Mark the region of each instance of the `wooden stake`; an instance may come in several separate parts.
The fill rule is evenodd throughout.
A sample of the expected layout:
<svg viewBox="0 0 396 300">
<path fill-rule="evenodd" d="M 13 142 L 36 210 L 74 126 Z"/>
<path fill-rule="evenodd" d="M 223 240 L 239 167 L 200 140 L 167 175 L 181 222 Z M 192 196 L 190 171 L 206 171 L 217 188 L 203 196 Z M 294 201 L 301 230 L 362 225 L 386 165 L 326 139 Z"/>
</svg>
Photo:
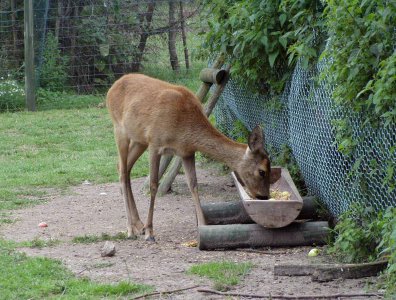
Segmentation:
<svg viewBox="0 0 396 300">
<path fill-rule="evenodd" d="M 34 55 L 34 35 L 33 4 L 33 0 L 24 0 L 24 22 L 25 28 L 24 32 L 25 48 L 25 88 L 26 106 L 29 111 L 36 111 L 35 90 L 35 78 Z"/>
</svg>

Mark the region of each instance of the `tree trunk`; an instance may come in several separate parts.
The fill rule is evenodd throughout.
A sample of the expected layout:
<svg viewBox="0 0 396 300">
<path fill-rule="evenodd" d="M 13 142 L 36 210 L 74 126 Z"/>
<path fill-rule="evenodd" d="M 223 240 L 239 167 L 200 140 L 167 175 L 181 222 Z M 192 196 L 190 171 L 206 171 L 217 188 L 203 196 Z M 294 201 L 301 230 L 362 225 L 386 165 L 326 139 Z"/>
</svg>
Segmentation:
<svg viewBox="0 0 396 300">
<path fill-rule="evenodd" d="M 12 25 L 13 43 L 14 56 L 18 57 L 17 56 L 16 54 L 18 50 L 17 39 L 18 39 L 17 35 L 16 20 L 16 5 L 15 0 L 11 0 L 10 2 L 11 10 L 11 19 Z"/>
<path fill-rule="evenodd" d="M 63 5 L 62 0 L 58 0 L 58 4 L 57 13 L 55 24 L 55 38 L 59 43 L 59 36 L 61 23 L 61 19 L 63 18 L 62 12 L 63 14 Z"/>
<path fill-rule="evenodd" d="M 170 62 L 171 66 L 174 71 L 179 71 L 180 68 L 177 54 L 176 45 L 177 27 L 174 25 L 175 21 L 175 14 L 176 8 L 174 0 L 170 0 L 169 3 L 169 34 L 168 32 L 169 37 L 168 41 L 169 53 Z"/>
<path fill-rule="evenodd" d="M 184 14 L 183 3 L 182 1 L 179 2 L 180 6 L 180 15 L 181 33 L 182 37 L 183 47 L 184 52 L 186 69 L 188 70 L 190 68 L 189 59 L 189 54 L 187 44 L 187 38 L 185 22 Z"/>
<path fill-rule="evenodd" d="M 70 66 L 72 78 L 76 78 L 76 83 L 79 84 L 78 79 L 78 71 L 76 65 L 77 59 L 76 48 L 77 28 L 79 9 L 77 5 L 71 7 L 72 10 L 69 24 L 71 25 L 70 40 Z"/>
<path fill-rule="evenodd" d="M 144 53 L 146 46 L 147 40 L 150 35 L 150 29 L 152 21 L 153 14 L 155 7 L 155 2 L 156 1 L 152 0 L 148 3 L 147 8 L 147 13 L 141 16 L 140 21 L 140 29 L 141 31 L 140 38 L 138 46 L 138 51 L 134 58 L 134 61 L 132 62 L 131 69 L 132 72 L 136 72 L 140 71 L 142 61 Z"/>
</svg>

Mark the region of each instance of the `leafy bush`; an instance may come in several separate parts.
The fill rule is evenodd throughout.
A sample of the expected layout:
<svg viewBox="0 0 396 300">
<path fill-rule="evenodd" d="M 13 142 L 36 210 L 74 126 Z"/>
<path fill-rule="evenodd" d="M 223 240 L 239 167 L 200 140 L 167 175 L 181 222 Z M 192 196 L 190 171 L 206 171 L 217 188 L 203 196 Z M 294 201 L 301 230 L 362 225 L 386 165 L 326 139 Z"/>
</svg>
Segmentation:
<svg viewBox="0 0 396 300">
<path fill-rule="evenodd" d="M 67 82 L 68 77 L 67 73 L 68 57 L 62 54 L 59 48 L 59 44 L 56 38 L 51 31 L 47 35 L 45 49 L 43 53 L 43 61 L 39 69 L 40 85 L 43 88 L 53 91 L 61 91 L 65 90 L 65 86 Z"/>
<path fill-rule="evenodd" d="M 326 22 L 326 31 L 329 36 L 329 42 L 323 56 L 331 60 L 323 75 L 334 85 L 333 99 L 336 103 L 354 111 L 362 112 L 366 120 L 376 126 L 381 119 L 385 126 L 396 122 L 396 70 L 395 34 L 396 14 L 396 2 L 384 0 L 375 1 L 341 0 L 328 0 L 324 15 Z"/>
<path fill-rule="evenodd" d="M 353 204 L 349 210 L 342 214 L 337 225 L 334 227 L 335 239 L 328 251 L 338 259 L 345 262 L 360 262 L 373 261 L 379 259 L 388 259 L 388 266 L 383 275 L 384 279 L 384 284 L 389 295 L 393 295 L 396 291 L 396 208 L 390 207 L 385 211 L 375 212 L 372 207 L 365 207 L 361 204 Z"/>
<path fill-rule="evenodd" d="M 322 45 L 320 32 L 322 27 L 321 13 L 324 7 L 319 0 L 289 0 L 267 1 L 252 0 L 226 1 L 218 0 L 214 1 L 205 1 L 209 17 L 209 29 L 204 46 L 212 52 L 223 52 L 227 54 L 233 67 L 232 72 L 239 79 L 262 92 L 268 91 L 273 95 L 281 92 L 292 71 L 287 65 L 293 66 L 298 58 L 303 58 L 303 66 L 308 66 L 309 61 L 318 57 Z"/>
<path fill-rule="evenodd" d="M 24 89 L 16 80 L 8 79 L 4 79 L 3 76 L 0 80 L 0 111 L 11 111 L 20 110 L 24 108 L 25 102 L 25 94 Z"/>
</svg>

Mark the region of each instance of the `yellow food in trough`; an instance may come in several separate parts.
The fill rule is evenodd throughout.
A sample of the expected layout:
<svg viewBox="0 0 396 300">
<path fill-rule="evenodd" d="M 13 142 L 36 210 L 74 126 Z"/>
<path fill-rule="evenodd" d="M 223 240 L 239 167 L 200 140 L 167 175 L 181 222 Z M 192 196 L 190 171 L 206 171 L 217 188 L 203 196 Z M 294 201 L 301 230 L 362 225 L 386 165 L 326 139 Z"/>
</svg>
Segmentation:
<svg viewBox="0 0 396 300">
<path fill-rule="evenodd" d="M 282 191 L 284 192 L 277 190 L 270 190 L 270 199 L 268 200 L 290 200 L 291 193 L 290 193 L 286 191 Z"/>
</svg>

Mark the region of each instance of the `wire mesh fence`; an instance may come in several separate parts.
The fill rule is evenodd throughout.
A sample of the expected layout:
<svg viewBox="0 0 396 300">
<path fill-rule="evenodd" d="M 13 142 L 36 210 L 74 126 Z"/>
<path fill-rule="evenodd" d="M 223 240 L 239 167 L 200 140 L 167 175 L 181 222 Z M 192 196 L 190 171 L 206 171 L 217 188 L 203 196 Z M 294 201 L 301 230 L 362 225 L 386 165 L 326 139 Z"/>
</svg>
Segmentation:
<svg viewBox="0 0 396 300">
<path fill-rule="evenodd" d="M 255 95 L 237 83 L 232 81 L 227 86 L 222 98 L 216 108 L 215 113 L 217 126 L 228 135 L 237 138 L 240 131 L 234 132 L 240 122 L 250 130 L 259 123 L 263 125 L 267 146 L 272 154 L 281 152 L 285 144 L 290 147 L 300 169 L 309 193 L 318 196 L 328 207 L 333 215 L 337 216 L 348 208 L 352 202 L 357 202 L 380 209 L 396 205 L 396 174 L 391 173 L 389 168 L 396 160 L 396 125 L 374 128 L 364 124 L 361 116 L 335 106 L 331 98 L 331 88 L 323 81 L 318 84 L 316 78 L 323 66 L 323 61 L 307 71 L 298 64 L 277 105 L 268 97 Z M 350 122 L 353 136 L 358 142 L 354 154 L 350 156 L 346 156 L 340 153 L 337 148 L 333 121 L 346 116 Z"/>
<path fill-rule="evenodd" d="M 194 48 L 197 44 L 197 32 L 199 28 L 199 6 L 197 1 L 189 0 L 128 0 L 124 1 L 92 0 L 60 0 L 56 1 L 42 0 L 33 1 L 35 72 L 35 86 L 54 91 L 62 91 L 67 90 L 79 93 L 89 93 L 105 90 L 117 78 L 126 73 L 142 71 L 154 74 L 164 69 L 183 71 L 196 67 L 191 63 Z M 24 72 L 24 1 L 12 0 L 0 2 L 0 69 L 1 85 L 6 80 L 23 88 Z"/>
</svg>

